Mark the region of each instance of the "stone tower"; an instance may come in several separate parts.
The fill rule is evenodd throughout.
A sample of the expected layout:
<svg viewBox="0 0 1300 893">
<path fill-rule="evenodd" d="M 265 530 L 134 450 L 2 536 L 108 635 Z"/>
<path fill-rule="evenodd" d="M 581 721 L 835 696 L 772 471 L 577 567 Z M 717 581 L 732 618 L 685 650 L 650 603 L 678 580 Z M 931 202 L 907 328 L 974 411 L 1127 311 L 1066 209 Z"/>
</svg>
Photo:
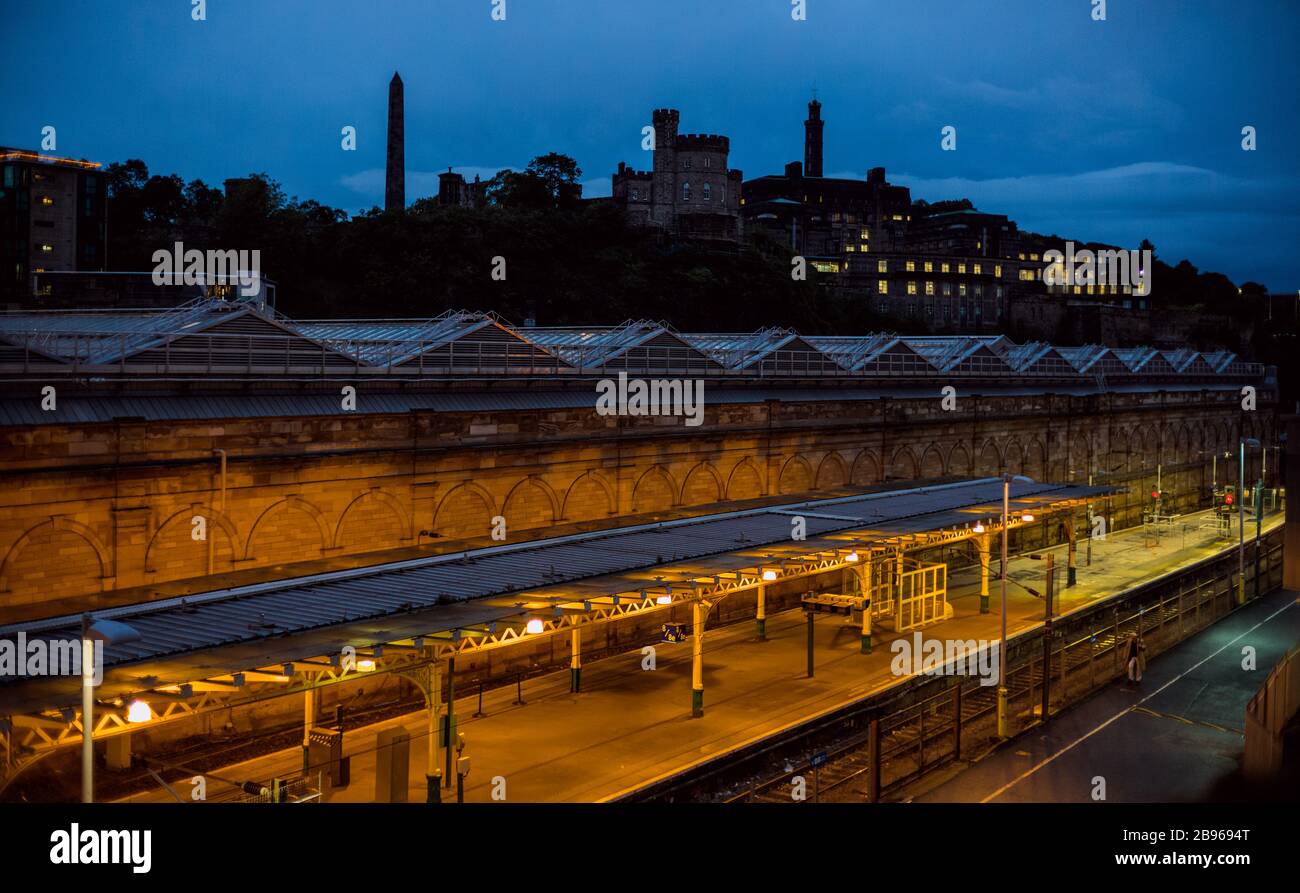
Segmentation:
<svg viewBox="0 0 1300 893">
<path fill-rule="evenodd" d="M 399 74 L 395 72 L 389 86 L 385 205 L 385 211 L 402 211 L 405 207 L 404 168 L 404 87 Z"/>
<path fill-rule="evenodd" d="M 822 159 L 823 151 L 823 122 L 820 115 L 821 103 L 815 98 L 808 103 L 808 118 L 805 122 L 805 148 L 804 175 L 808 177 L 823 177 Z"/>
</svg>

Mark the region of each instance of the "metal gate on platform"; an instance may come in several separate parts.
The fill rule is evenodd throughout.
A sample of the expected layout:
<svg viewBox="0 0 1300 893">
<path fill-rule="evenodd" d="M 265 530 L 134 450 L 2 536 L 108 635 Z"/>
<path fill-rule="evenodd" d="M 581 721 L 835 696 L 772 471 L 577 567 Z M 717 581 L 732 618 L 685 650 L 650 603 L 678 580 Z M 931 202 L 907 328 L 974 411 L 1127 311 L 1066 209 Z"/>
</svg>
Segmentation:
<svg viewBox="0 0 1300 893">
<path fill-rule="evenodd" d="M 843 588 L 845 596 L 867 596 L 872 622 L 889 622 L 896 632 L 905 632 L 952 617 L 952 610 L 947 601 L 947 565 L 943 563 L 925 563 L 881 549 L 872 551 L 868 560 L 852 573 L 846 575 Z"/>
</svg>

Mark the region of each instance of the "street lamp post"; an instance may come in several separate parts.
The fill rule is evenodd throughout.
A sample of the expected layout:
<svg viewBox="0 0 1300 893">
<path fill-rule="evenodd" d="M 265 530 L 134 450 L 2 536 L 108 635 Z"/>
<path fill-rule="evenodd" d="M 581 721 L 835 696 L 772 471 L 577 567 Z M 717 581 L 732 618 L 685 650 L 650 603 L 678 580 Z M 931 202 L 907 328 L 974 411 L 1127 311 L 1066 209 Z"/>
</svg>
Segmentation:
<svg viewBox="0 0 1300 893">
<path fill-rule="evenodd" d="M 1007 527 L 1009 515 L 1009 489 L 1010 475 L 1003 473 L 1003 500 L 1000 577 L 1001 603 L 1001 631 L 999 653 L 999 682 L 997 692 L 997 730 L 999 737 L 1004 739 L 1009 737 L 1008 694 L 1006 671 L 1007 627 L 1007 578 L 1008 538 Z"/>
<path fill-rule="evenodd" d="M 1009 503 L 1009 485 L 1012 480 L 1028 482 L 1032 479 L 1023 476 L 1005 473 L 1002 475 L 1003 495 L 1001 558 L 1001 633 L 999 649 L 999 668 L 997 698 L 997 731 L 1000 738 L 1009 738 L 1009 717 L 1006 663 L 1007 641 L 1007 582 Z M 1026 514 L 1023 520 L 1032 521 L 1032 517 Z"/>
<path fill-rule="evenodd" d="M 1247 446 L 1257 447 L 1261 444 L 1256 438 L 1240 438 L 1240 458 L 1238 484 L 1237 510 L 1239 518 L 1239 564 L 1238 587 L 1238 603 L 1244 602 L 1245 598 L 1244 563 L 1244 501 L 1245 451 Z"/>
<path fill-rule="evenodd" d="M 81 660 L 82 694 L 82 803 L 93 803 L 93 741 L 94 719 L 95 657 L 95 642 L 100 641 L 106 644 L 122 644 L 138 640 L 142 636 L 137 630 L 125 624 L 110 620 L 95 621 L 88 612 L 82 615 L 82 656 Z"/>
</svg>

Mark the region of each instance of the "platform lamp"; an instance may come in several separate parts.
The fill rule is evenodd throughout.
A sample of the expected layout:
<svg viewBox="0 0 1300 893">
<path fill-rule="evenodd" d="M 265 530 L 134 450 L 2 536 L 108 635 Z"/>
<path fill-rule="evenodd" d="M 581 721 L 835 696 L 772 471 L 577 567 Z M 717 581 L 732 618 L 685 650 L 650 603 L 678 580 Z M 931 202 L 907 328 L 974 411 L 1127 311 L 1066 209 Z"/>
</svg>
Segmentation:
<svg viewBox="0 0 1300 893">
<path fill-rule="evenodd" d="M 1242 437 L 1240 441 L 1240 463 L 1239 467 L 1237 509 L 1239 520 L 1239 563 L 1238 586 L 1238 604 L 1243 603 L 1245 599 L 1244 556 L 1244 498 L 1245 454 L 1247 446 L 1258 448 L 1261 445 L 1259 439 Z"/>
<path fill-rule="evenodd" d="M 93 737 L 94 723 L 95 641 L 110 645 L 117 645 L 139 640 L 142 634 L 127 624 L 107 619 L 95 620 L 88 612 L 82 615 L 82 657 L 81 661 L 82 681 L 82 803 L 93 803 Z"/>
<path fill-rule="evenodd" d="M 1006 672 L 1007 628 L 1007 582 L 1009 499 L 1009 485 L 1012 481 L 1032 483 L 1032 479 L 1024 476 L 1005 473 L 1002 475 L 1003 493 L 1001 556 L 1000 578 L 1001 582 L 1001 632 L 999 652 L 999 669 L 997 695 L 997 730 L 999 737 L 1004 739 L 1009 737 L 1008 695 Z"/>
</svg>

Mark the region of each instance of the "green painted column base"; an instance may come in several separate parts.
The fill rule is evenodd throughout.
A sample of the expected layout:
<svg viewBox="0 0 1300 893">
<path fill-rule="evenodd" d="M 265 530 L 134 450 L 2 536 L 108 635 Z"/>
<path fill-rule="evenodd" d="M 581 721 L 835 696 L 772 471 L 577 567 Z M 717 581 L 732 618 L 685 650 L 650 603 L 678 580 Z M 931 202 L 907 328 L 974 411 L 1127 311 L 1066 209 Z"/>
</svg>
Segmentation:
<svg viewBox="0 0 1300 893">
<path fill-rule="evenodd" d="M 757 619 L 756 623 L 757 625 L 757 633 L 759 640 L 766 640 L 766 636 L 765 627 L 766 623 L 765 619 Z"/>
<path fill-rule="evenodd" d="M 872 651 L 872 638 L 870 634 L 861 636 L 861 654 L 870 654 Z"/>
<path fill-rule="evenodd" d="M 1077 581 L 1077 568 L 1072 566 L 1068 568 L 1067 583 L 1068 588 L 1076 585 Z"/>
<path fill-rule="evenodd" d="M 692 694 L 692 717 L 702 717 L 704 712 L 703 706 L 704 704 L 704 693 L 702 689 L 693 689 Z"/>
<path fill-rule="evenodd" d="M 309 746 L 304 744 L 302 747 L 302 755 L 303 759 L 302 763 L 304 776 L 308 775 L 310 767 Z"/>
<path fill-rule="evenodd" d="M 581 668 L 571 668 L 570 674 L 571 680 L 571 693 L 576 693 L 580 692 L 580 688 Z"/>
<path fill-rule="evenodd" d="M 439 775 L 430 775 L 426 774 L 426 803 L 430 804 L 441 803 L 441 788 Z"/>
<path fill-rule="evenodd" d="M 989 614 L 989 595 L 981 595 L 980 597 L 979 614 Z"/>
</svg>

